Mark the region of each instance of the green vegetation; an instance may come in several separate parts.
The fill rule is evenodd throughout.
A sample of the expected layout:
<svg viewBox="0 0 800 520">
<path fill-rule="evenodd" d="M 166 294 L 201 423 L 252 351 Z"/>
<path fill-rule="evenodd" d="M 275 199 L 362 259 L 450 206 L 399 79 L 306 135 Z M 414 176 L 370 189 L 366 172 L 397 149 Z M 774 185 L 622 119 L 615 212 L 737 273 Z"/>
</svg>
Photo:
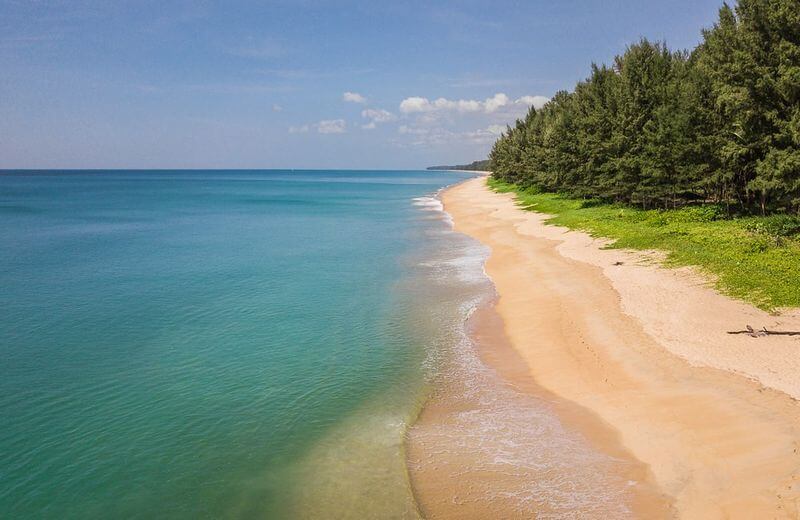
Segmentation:
<svg viewBox="0 0 800 520">
<path fill-rule="evenodd" d="M 490 160 L 481 160 L 471 162 L 473 163 L 462 165 L 446 165 L 432 166 L 427 168 L 427 170 L 457 170 L 480 171 L 488 171 L 490 168 Z"/>
<path fill-rule="evenodd" d="M 644 250 L 658 249 L 667 253 L 666 266 L 697 266 L 715 279 L 717 288 L 730 295 L 752 303 L 766 310 L 800 306 L 800 218 L 783 215 L 764 217 L 745 216 L 736 218 L 727 217 L 724 207 L 715 205 L 689 206 L 672 210 L 644 210 L 621 204 L 604 203 L 595 199 L 577 199 L 554 193 L 541 192 L 534 187 L 522 187 L 489 178 L 489 186 L 498 191 L 516 193 L 519 204 L 527 209 L 552 215 L 548 223 L 588 232 L 593 236 L 614 239 L 610 247 Z"/>
<path fill-rule="evenodd" d="M 800 306 L 800 8 L 797 0 L 739 0 L 734 8 L 723 4 L 716 25 L 703 32 L 703 42 L 691 52 L 669 50 L 665 44 L 640 40 L 615 59 L 613 65 L 593 65 L 590 75 L 570 92 L 560 91 L 540 110 L 533 109 L 498 139 L 491 152 L 492 188 L 516 192 L 524 207 L 553 215 L 549 222 L 615 240 L 612 247 L 663 250 L 670 266 L 694 265 L 711 274 L 720 290 L 766 309 Z"/>
<path fill-rule="evenodd" d="M 593 65 L 589 77 L 570 92 L 559 92 L 540 110 L 531 109 L 527 116 L 505 131 L 490 153 L 495 178 L 527 188 L 614 203 L 625 203 L 646 210 L 657 208 L 679 208 L 709 204 L 726 215 L 800 214 L 800 6 L 797 0 L 740 0 L 735 7 L 722 6 L 717 24 L 703 32 L 703 42 L 691 52 L 669 50 L 665 44 L 643 40 L 629 47 L 609 65 Z M 739 281 L 729 269 L 718 269 L 722 284 L 743 294 L 757 288 L 755 266 L 763 266 L 765 255 L 778 264 L 789 249 L 767 247 L 754 265 L 746 264 L 745 244 L 768 240 L 764 233 L 746 234 L 745 224 L 763 230 L 795 225 L 794 221 L 777 219 L 750 223 L 711 220 L 700 227 L 725 243 L 725 248 L 693 234 L 694 220 L 680 225 L 672 238 L 659 234 L 680 262 L 688 258 L 677 245 L 682 240 L 707 247 L 709 259 L 701 265 L 717 265 L 712 257 L 721 253 L 744 266 Z M 771 289 L 763 288 L 773 303 L 797 301 L 797 295 L 777 284 L 797 280 L 797 272 L 772 279 Z M 705 215 L 707 210 L 690 209 L 674 215 L 656 217 L 668 220 L 690 215 Z M 646 220 L 661 213 L 632 213 Z M 578 218 L 570 212 L 559 218 Z M 650 231 L 661 228 L 647 224 Z"/>
</svg>

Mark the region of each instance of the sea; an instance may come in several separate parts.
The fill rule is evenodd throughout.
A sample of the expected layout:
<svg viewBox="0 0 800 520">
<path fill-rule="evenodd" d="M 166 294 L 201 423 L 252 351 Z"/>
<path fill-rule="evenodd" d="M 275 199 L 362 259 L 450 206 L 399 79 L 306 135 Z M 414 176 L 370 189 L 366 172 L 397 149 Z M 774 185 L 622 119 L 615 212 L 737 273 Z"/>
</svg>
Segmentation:
<svg viewBox="0 0 800 520">
<path fill-rule="evenodd" d="M 425 461 L 409 460 L 405 444 L 426 401 L 442 397 L 443 380 L 480 401 L 483 408 L 458 417 L 461 431 L 426 430 L 434 460 L 437 444 L 477 452 L 486 438 L 501 439 L 503 453 L 486 453 L 491 464 L 542 467 L 548 457 L 540 450 L 581 452 L 540 402 L 526 403 L 508 411 L 515 398 L 499 399 L 490 385 L 501 385 L 471 349 L 464 326 L 472 312 L 495 296 L 482 266 L 489 253 L 482 245 L 456 232 L 438 197 L 442 189 L 471 177 L 470 173 L 427 171 L 220 170 L 196 171 L 26 171 L 0 171 L 0 518 L 420 518 L 423 514 L 408 473 Z M 546 482 L 519 481 L 507 492 L 523 515 L 547 496 Z M 572 512 L 599 499 L 595 490 L 572 483 L 565 489 L 561 472 L 556 490 Z M 528 430 L 550 435 L 544 443 L 517 442 Z M 579 466 L 591 459 L 560 459 Z"/>
</svg>

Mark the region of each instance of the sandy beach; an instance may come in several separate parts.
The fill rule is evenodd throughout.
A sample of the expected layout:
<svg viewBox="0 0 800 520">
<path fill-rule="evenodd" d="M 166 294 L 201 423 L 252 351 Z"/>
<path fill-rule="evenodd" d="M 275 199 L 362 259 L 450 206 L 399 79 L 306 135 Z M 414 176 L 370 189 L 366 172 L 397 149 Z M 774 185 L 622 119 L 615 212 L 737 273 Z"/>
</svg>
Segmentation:
<svg viewBox="0 0 800 520">
<path fill-rule="evenodd" d="M 455 229 L 476 239 L 492 250 L 485 269 L 499 294 L 493 309 L 498 318 L 476 322 L 474 335 L 484 337 L 486 356 L 492 357 L 491 338 L 501 334 L 519 360 L 515 369 L 508 369 L 508 378 L 530 379 L 531 391 L 545 392 L 567 403 L 556 408 L 565 424 L 578 429 L 603 450 L 634 462 L 630 469 L 644 484 L 635 512 L 637 517 L 720 518 L 798 518 L 800 511 L 800 340 L 795 337 L 767 337 L 731 336 L 725 332 L 746 327 L 800 330 L 800 312 L 793 310 L 774 316 L 710 290 L 705 280 L 688 269 L 668 270 L 653 263 L 654 254 L 602 249 L 604 242 L 583 234 L 544 224 L 545 216 L 517 208 L 513 195 L 490 192 L 482 176 L 451 188 L 443 194 L 444 209 L 453 217 Z"/>
</svg>

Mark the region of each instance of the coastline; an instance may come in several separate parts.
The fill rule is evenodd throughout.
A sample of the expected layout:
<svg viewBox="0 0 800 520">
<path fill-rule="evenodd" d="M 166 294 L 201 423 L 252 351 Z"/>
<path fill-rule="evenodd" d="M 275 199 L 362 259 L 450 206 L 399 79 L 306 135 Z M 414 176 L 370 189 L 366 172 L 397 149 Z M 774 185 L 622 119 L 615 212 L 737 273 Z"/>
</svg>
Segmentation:
<svg viewBox="0 0 800 520">
<path fill-rule="evenodd" d="M 464 398 L 459 383 L 442 385 L 438 391 L 450 397 L 430 398 L 422 408 L 406 440 L 410 485 L 422 518 L 529 518 L 558 518 L 577 516 L 591 518 L 670 518 L 671 500 L 656 485 L 647 465 L 633 458 L 621 443 L 616 432 L 590 411 L 544 389 L 534 381 L 521 356 L 510 343 L 495 307 L 496 299 L 481 303 L 467 321 L 465 330 L 474 344 L 480 363 L 496 376 L 493 381 L 478 379 L 482 395 Z M 526 405 L 515 401 L 528 399 L 536 403 L 541 415 L 523 416 L 524 424 L 508 425 L 504 416 L 488 432 L 475 427 L 482 407 L 474 398 L 498 409 L 498 417 Z M 554 417 L 559 428 L 549 434 L 582 439 L 576 455 L 569 452 L 569 443 L 553 443 L 541 430 L 551 430 Z M 533 470 L 524 460 L 515 459 L 509 444 L 534 454 Z M 421 441 L 422 436 L 439 437 L 435 443 Z M 447 441 L 455 443 L 457 450 L 447 449 Z M 489 458 L 501 459 L 499 465 Z"/>
<path fill-rule="evenodd" d="M 477 174 L 480 176 L 487 176 L 491 174 L 492 172 L 491 171 L 481 170 L 474 170 L 452 169 L 448 169 L 446 170 L 428 170 L 431 171 L 444 171 L 455 172 L 468 173 Z"/>
<path fill-rule="evenodd" d="M 455 250 L 451 249 L 432 263 L 427 260 L 423 265 L 446 265 L 451 274 L 432 283 L 433 287 L 442 283 L 462 295 L 465 281 L 476 290 L 460 305 L 466 312 L 457 328 L 461 339 L 448 341 L 435 348 L 440 359 L 431 394 L 406 432 L 405 444 L 410 485 L 421 514 L 426 518 L 484 518 L 488 516 L 558 518 L 569 516 L 623 518 L 665 518 L 671 502 L 655 485 L 647 467 L 632 457 L 619 442 L 618 435 L 591 412 L 538 386 L 524 367 L 524 361 L 509 342 L 495 307 L 497 293 L 484 268 L 490 249 L 463 233 L 452 233 L 452 219 L 440 203 L 443 192 L 466 181 L 437 191 L 438 210 L 448 224 L 447 242 L 462 244 Z M 424 203 L 425 208 L 436 209 L 432 204 Z"/>
<path fill-rule="evenodd" d="M 546 216 L 517 208 L 511 194 L 500 195 L 489 190 L 482 175 L 450 188 L 441 196 L 446 210 L 453 218 L 455 230 L 470 236 L 492 249 L 485 268 L 499 295 L 494 310 L 502 321 L 502 331 L 537 387 L 571 403 L 573 413 L 558 408 L 559 418 L 604 449 L 621 448 L 617 453 L 644 464 L 654 486 L 674 500 L 672 514 L 685 518 L 796 518 L 800 501 L 800 397 L 799 341 L 784 337 L 757 338 L 728 336 L 725 332 L 747 325 L 790 328 L 800 324 L 800 315 L 796 310 L 775 317 L 714 292 L 689 270 L 666 270 L 653 265 L 640 253 L 601 249 L 603 242 L 582 234 L 543 224 Z M 473 333 L 492 337 L 480 323 Z M 491 356 L 494 346 L 486 345 L 487 355 Z M 587 422 L 604 427 L 587 427 Z"/>
</svg>

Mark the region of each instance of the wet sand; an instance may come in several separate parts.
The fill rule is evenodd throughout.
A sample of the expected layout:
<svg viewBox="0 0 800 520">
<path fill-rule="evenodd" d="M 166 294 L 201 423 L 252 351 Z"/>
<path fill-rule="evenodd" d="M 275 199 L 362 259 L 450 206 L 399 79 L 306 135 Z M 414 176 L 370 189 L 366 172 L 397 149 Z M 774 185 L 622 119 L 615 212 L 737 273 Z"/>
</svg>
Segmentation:
<svg viewBox="0 0 800 520">
<path fill-rule="evenodd" d="M 474 336 L 478 338 L 482 357 L 520 390 L 547 400 L 566 427 L 579 430 L 595 449 L 627 464 L 609 467 L 611 479 L 620 467 L 636 485 L 633 494 L 624 496 L 634 517 L 727 518 L 798 518 L 800 511 L 800 407 L 795 399 L 800 395 L 800 341 L 790 337 L 751 338 L 724 334 L 747 325 L 800 329 L 800 315 L 796 311 L 773 316 L 715 293 L 689 270 L 668 270 L 654 266 L 640 253 L 601 249 L 603 243 L 584 234 L 544 225 L 542 215 L 517 209 L 511 194 L 493 194 L 480 177 L 447 190 L 442 199 L 458 230 L 492 248 L 485 269 L 497 289 L 496 319 L 475 320 Z M 433 516 L 455 516 L 456 510 L 443 507 L 459 490 L 448 489 L 443 476 L 432 473 L 429 478 L 411 473 L 424 512 Z M 450 411 L 426 406 L 420 424 L 434 413 L 446 422 Z M 465 478 L 458 485 L 465 489 L 482 481 Z M 469 465 L 471 454 L 464 453 L 462 463 Z M 608 516 L 597 510 L 588 516 Z M 445 508 L 436 514 L 435 504 Z M 412 441 L 409 458 L 414 457 Z"/>
<path fill-rule="evenodd" d="M 587 409 L 559 397 L 536 384 L 524 360 L 508 341 L 502 320 L 492 302 L 476 310 L 468 321 L 467 330 L 479 360 L 494 377 L 480 378 L 481 392 L 465 393 L 463 387 L 470 375 L 455 376 L 453 382 L 440 386 L 439 395 L 429 400 L 409 435 L 407 446 L 412 487 L 424 518 L 458 518 L 469 519 L 502 518 L 670 518 L 672 500 L 659 491 L 647 466 L 634 458 L 622 445 L 616 431 Z M 480 423 L 487 408 L 494 409 L 494 422 L 487 433 Z M 492 398 L 502 401 L 503 407 L 493 403 Z M 496 464 L 496 458 L 504 458 L 503 464 Z"/>
</svg>

